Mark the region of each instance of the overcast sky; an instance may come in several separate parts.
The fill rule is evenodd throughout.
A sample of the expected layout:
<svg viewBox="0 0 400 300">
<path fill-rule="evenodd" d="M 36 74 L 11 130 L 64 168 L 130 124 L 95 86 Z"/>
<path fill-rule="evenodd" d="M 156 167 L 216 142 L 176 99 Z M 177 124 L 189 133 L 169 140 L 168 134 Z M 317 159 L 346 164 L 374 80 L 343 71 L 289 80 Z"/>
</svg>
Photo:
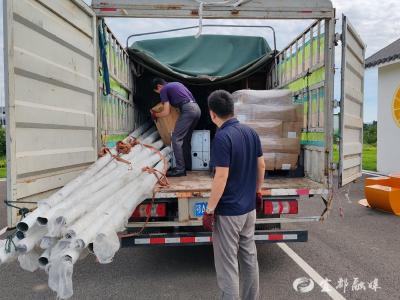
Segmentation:
<svg viewBox="0 0 400 300">
<path fill-rule="evenodd" d="M 337 15 L 340 19 L 342 13 L 346 14 L 367 45 L 367 57 L 400 37 L 400 1 L 396 0 L 333 0 L 333 3 L 337 10 Z M 115 18 L 105 20 L 120 41 L 125 45 L 127 36 L 134 33 L 154 31 L 197 24 L 197 20 L 161 19 L 152 20 L 146 19 L 119 19 Z M 261 24 L 270 25 L 274 27 L 277 33 L 277 42 L 278 50 L 286 45 L 310 23 L 309 21 L 290 21 L 290 23 L 283 21 L 253 20 L 241 20 L 234 23 L 247 24 Z M 377 74 L 376 69 L 366 71 L 365 92 L 365 111 L 364 116 L 366 123 L 376 119 L 377 83 Z M 270 33 L 262 29 L 214 29 L 206 29 L 204 32 L 223 34 L 254 35 L 260 35 L 265 37 L 272 46 L 272 41 Z M 3 67 L 3 60 L 1 60 L 0 83 L 0 90 L 3 91 L 4 82 Z M 232 23 L 232 21 L 207 21 L 204 22 L 221 23 Z M 0 42 L 0 51 L 3 51 L 3 35 L 1 35 Z M 336 84 L 336 99 L 338 96 L 338 84 Z M 336 31 L 340 30 L 340 22 L 336 26 Z M 1 20 L 0 27 L 2 33 L 3 20 Z M 1 18 L 3 9 L 1 4 L 0 8 Z M 182 32 L 181 35 L 189 34 L 191 32 Z M 1 92 L 1 100 L 4 101 L 3 96 Z M 85 0 L 89 4 L 91 0 Z M 339 51 L 337 51 L 337 57 L 339 57 Z M 336 61 L 338 67 L 340 62 Z"/>
</svg>

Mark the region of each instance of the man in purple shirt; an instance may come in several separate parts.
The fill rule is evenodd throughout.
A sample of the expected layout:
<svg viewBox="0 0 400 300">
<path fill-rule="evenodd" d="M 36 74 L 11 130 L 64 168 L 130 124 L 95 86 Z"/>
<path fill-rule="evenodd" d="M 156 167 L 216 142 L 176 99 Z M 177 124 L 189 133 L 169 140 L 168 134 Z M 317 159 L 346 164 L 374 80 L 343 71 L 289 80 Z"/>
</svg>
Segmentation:
<svg viewBox="0 0 400 300">
<path fill-rule="evenodd" d="M 160 78 L 155 78 L 153 81 L 153 88 L 156 93 L 160 94 L 161 101 L 163 104 L 163 111 L 159 113 L 152 111 L 152 118 L 166 117 L 170 112 L 171 105 L 174 107 L 179 108 L 181 114 L 175 126 L 172 136 L 172 145 L 176 161 L 176 168 L 168 171 L 167 176 L 172 177 L 186 176 L 186 170 L 191 170 L 191 140 L 193 131 L 197 125 L 201 115 L 201 111 L 192 94 L 184 85 L 178 82 L 172 82 L 168 83 L 164 80 Z"/>
</svg>

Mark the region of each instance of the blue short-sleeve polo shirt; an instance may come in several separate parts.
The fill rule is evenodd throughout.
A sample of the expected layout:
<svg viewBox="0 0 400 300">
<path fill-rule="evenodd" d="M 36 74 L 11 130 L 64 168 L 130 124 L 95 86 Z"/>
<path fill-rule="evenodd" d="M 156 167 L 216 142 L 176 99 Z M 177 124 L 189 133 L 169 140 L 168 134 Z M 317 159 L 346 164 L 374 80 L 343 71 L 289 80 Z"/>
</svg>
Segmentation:
<svg viewBox="0 0 400 300">
<path fill-rule="evenodd" d="M 223 194 L 216 208 L 216 213 L 220 215 L 232 216 L 245 214 L 255 209 L 256 205 L 256 187 L 258 164 L 258 157 L 264 156 L 263 155 L 260 139 L 257 133 L 251 128 L 240 123 L 236 118 L 228 119 L 218 130 L 212 143 L 211 156 L 211 167 L 229 167 L 229 174 L 226 186 Z"/>
</svg>

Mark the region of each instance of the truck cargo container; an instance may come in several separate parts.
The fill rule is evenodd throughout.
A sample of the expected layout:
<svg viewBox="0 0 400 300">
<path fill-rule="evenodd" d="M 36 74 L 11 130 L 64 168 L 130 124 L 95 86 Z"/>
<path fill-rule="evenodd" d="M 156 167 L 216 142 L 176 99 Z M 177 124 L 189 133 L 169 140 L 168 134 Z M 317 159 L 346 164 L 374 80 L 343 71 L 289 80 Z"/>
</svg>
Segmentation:
<svg viewBox="0 0 400 300">
<path fill-rule="evenodd" d="M 149 117 L 147 109 L 155 102 L 143 103 L 143 74 L 154 75 L 130 54 L 127 48 L 118 41 L 104 22 L 104 18 L 148 18 L 148 23 L 153 18 L 199 18 L 199 2 L 191 0 L 164 1 L 160 0 L 93 0 L 90 7 L 80 0 L 64 1 L 36 0 L 4 0 L 5 86 L 7 125 L 7 192 L 8 208 L 8 225 L 13 226 L 21 217 L 15 206 L 33 208 L 38 200 L 45 198 L 71 180 L 96 160 L 99 147 L 105 143 L 111 144 L 125 136 Z M 291 89 L 294 103 L 301 103 L 304 108 L 304 122 L 301 134 L 301 154 L 297 172 L 283 172 L 265 179 L 263 194 L 263 207 L 256 220 L 256 242 L 307 241 L 307 230 L 296 230 L 296 223 L 317 222 L 325 218 L 333 198 L 333 191 L 339 187 L 333 184 L 333 174 L 339 169 L 339 186 L 346 185 L 361 176 L 361 163 L 363 112 L 364 59 L 365 45 L 347 18 L 342 16 L 342 34 L 335 33 L 335 10 L 330 0 L 254 0 L 250 1 L 226 1 L 222 4 L 208 4 L 204 1 L 201 17 L 205 19 L 230 19 L 235 27 L 234 21 L 239 19 L 286 20 L 289 27 L 292 19 L 313 20 L 310 25 L 281 50 L 272 52 L 274 57 L 254 72 L 234 82 L 217 84 L 188 85 L 202 102 L 203 115 L 207 115 L 205 95 L 218 88 L 225 88 L 232 92 L 241 89 Z M 210 193 L 212 179 L 207 171 L 188 172 L 188 177 L 170 179 L 170 186 L 157 192 L 154 203 L 149 199 L 136 209 L 121 239 L 123 246 L 150 245 L 198 245 L 211 243 L 211 233 L 202 231 L 201 216 Z M 333 161 L 333 112 L 336 105 L 340 106 L 340 160 L 338 168 Z M 340 42 L 342 48 L 341 101 L 334 101 L 335 46 Z M 320 197 L 324 207 L 320 214 L 313 216 L 302 215 L 302 208 L 312 203 L 307 200 L 314 195 Z M 101 66 L 107 60 L 111 93 L 105 96 L 104 79 L 108 78 Z M 107 42 L 101 58 L 98 38 L 99 31 Z M 200 129 L 210 129 L 203 122 Z M 265 26 L 270 34 L 272 28 Z M 143 226 L 147 216 L 150 220 Z"/>
</svg>

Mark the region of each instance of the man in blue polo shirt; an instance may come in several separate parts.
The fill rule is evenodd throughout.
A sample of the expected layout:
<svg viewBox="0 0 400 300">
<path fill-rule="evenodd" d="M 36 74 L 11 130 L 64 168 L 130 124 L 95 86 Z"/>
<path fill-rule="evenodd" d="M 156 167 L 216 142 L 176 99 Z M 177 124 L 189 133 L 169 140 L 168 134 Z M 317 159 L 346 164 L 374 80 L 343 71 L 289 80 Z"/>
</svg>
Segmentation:
<svg viewBox="0 0 400 300">
<path fill-rule="evenodd" d="M 208 104 L 212 121 L 217 125 L 218 129 L 212 144 L 211 165 L 215 170 L 211 193 L 206 211 L 203 217 L 203 224 L 206 229 L 212 229 L 214 256 L 218 285 L 222 292 L 222 299 L 236 299 L 251 300 L 259 298 L 259 282 L 257 254 L 254 238 L 256 215 L 256 198 L 260 198 L 265 171 L 265 165 L 260 140 L 256 132 L 249 127 L 241 124 L 234 116 L 234 104 L 231 94 L 221 89 L 212 93 L 208 99 Z M 243 281 L 241 295 L 239 291 L 239 265 Z"/>
<path fill-rule="evenodd" d="M 155 78 L 153 81 L 153 88 L 156 93 L 160 94 L 161 101 L 163 104 L 163 112 L 158 113 L 151 111 L 153 119 L 166 116 L 170 113 L 170 106 L 178 108 L 181 113 L 179 118 L 176 123 L 172 136 L 172 145 L 176 162 L 176 168 L 168 171 L 167 176 L 172 177 L 186 176 L 186 170 L 191 170 L 191 140 L 193 131 L 197 125 L 201 115 L 201 111 L 192 94 L 182 83 L 176 82 L 166 82 L 160 78 Z"/>
</svg>

